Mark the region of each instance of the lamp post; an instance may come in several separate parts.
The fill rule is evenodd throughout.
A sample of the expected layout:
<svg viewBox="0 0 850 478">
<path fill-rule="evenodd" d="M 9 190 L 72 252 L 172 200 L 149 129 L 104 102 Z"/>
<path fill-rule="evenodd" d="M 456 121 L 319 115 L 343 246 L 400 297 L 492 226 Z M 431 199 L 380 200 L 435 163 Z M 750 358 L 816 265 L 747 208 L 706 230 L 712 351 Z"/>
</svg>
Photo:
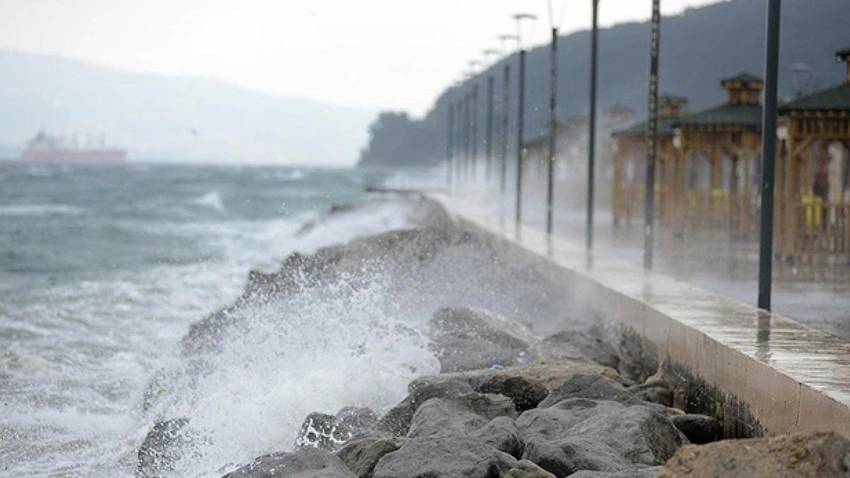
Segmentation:
<svg viewBox="0 0 850 478">
<path fill-rule="evenodd" d="M 546 231 L 549 235 L 553 232 L 554 214 L 554 168 L 556 157 L 555 153 L 557 134 L 556 104 L 557 98 L 557 43 L 558 31 L 557 27 L 552 27 L 551 32 L 550 63 L 550 82 L 549 115 L 549 141 L 547 167 L 547 197 L 546 220 Z"/>
<path fill-rule="evenodd" d="M 493 146 L 494 136 L 494 99 L 495 79 L 491 72 L 487 77 L 486 98 L 486 123 L 485 127 L 486 153 L 485 171 L 486 181 L 489 187 L 492 176 L 492 168 L 494 148 Z M 499 57 L 499 51 L 495 49 L 487 49 L 483 51 L 484 57 Z"/>
<path fill-rule="evenodd" d="M 525 82 L 526 51 L 522 41 L 522 26 L 525 21 L 532 21 L 536 19 L 535 15 L 524 13 L 514 14 L 512 18 L 516 21 L 517 27 L 517 33 L 519 48 L 518 63 L 519 61 L 518 78 L 517 124 L 516 193 L 515 221 L 518 226 L 521 222 L 522 214 L 522 176 L 524 148 L 523 138 L 524 134 Z"/>
<path fill-rule="evenodd" d="M 454 104 L 453 106 L 450 96 L 448 102 L 447 114 L 448 118 L 447 123 L 446 163 L 446 178 L 448 191 L 451 192 L 453 184 L 453 154 L 454 132 Z"/>
<path fill-rule="evenodd" d="M 597 88 L 598 74 L 598 6 L 599 0 L 592 0 L 592 19 L 590 65 L 589 123 L 588 132 L 587 210 L 586 227 L 586 249 L 591 250 L 593 246 L 594 212 L 595 165 Z"/>
<path fill-rule="evenodd" d="M 472 174 L 471 178 L 473 182 L 477 182 L 478 178 L 478 147 L 480 146 L 479 125 L 480 116 L 479 99 L 479 85 L 477 81 L 477 75 L 482 62 L 475 60 L 470 60 L 468 63 L 469 67 L 468 74 L 473 83 L 471 89 L 471 114 L 470 118 L 471 136 L 471 166 Z"/>
<path fill-rule="evenodd" d="M 657 152 L 658 100 L 658 84 L 660 33 L 660 0 L 653 0 L 652 7 L 650 57 L 649 95 L 648 108 L 648 120 L 646 145 L 647 151 L 645 191 L 644 255 L 644 266 L 647 270 L 652 268 L 653 261 L 654 227 L 655 166 Z"/>
<path fill-rule="evenodd" d="M 502 90 L 502 121 L 500 165 L 500 195 L 503 201 L 506 194 L 507 182 L 507 166 L 509 123 L 510 80 L 511 69 L 510 63 L 506 61 L 503 69 Z M 504 34 L 497 37 L 502 43 L 504 52 L 506 42 L 513 41 L 519 42 L 518 35 Z"/>
<path fill-rule="evenodd" d="M 777 111 L 777 88 L 781 0 L 768 0 L 767 8 L 766 31 L 764 107 L 762 126 L 762 156 L 763 160 L 761 190 L 760 246 L 759 251 L 759 280 L 758 307 L 765 310 L 771 310 L 773 243 L 773 204 L 775 183 L 775 154 Z"/>
</svg>

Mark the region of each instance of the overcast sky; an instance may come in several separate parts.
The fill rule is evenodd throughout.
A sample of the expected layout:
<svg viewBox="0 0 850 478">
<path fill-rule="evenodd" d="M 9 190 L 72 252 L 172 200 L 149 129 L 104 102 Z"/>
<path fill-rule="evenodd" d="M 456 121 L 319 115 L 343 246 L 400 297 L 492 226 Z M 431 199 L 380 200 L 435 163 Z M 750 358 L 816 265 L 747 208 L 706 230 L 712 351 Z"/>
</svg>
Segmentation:
<svg viewBox="0 0 850 478">
<path fill-rule="evenodd" d="M 500 46 L 495 36 L 516 31 L 509 14 L 522 11 L 540 15 L 533 31 L 533 44 L 543 41 L 549 26 L 545 0 L 93 0 L 0 0 L 0 48 L 65 56 L 105 66 L 143 72 L 209 77 L 280 96 L 309 98 L 335 104 L 380 109 L 404 109 L 422 115 L 442 88 L 459 78 L 469 59 L 480 58 L 482 49 Z M 600 21 L 604 25 L 649 18 L 650 0 L 601 0 Z M 590 16 L 590 0 L 571 0 L 566 3 L 561 29 L 567 32 L 587 28 Z M 663 14 L 670 14 L 719 0 L 663 0 Z M 551 0 L 557 17 L 564 0 Z"/>
</svg>

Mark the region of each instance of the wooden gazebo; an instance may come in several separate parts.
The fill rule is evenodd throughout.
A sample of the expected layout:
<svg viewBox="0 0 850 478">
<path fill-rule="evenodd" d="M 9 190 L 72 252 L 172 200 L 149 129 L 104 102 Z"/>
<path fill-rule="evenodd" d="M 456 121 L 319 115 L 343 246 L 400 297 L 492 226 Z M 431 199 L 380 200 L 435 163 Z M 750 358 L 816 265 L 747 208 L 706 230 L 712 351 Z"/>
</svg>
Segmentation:
<svg viewBox="0 0 850 478">
<path fill-rule="evenodd" d="M 677 205 L 682 208 L 681 226 L 689 228 L 719 228 L 742 232 L 754 232 L 757 225 L 759 160 L 762 108 L 759 100 L 764 82 L 754 75 L 744 73 L 722 80 L 721 85 L 726 92 L 726 99 L 723 104 L 683 117 L 674 123 L 674 134 L 683 158 L 685 174 L 683 184 L 679 184 L 685 191 L 683 204 Z"/>
<path fill-rule="evenodd" d="M 614 138 L 612 204 L 614 225 L 631 223 L 632 219 L 642 217 L 645 194 L 646 170 L 646 144 L 647 122 L 643 121 L 628 128 L 612 132 Z M 678 176 L 678 155 L 673 143 L 673 123 L 680 119 L 687 99 L 672 95 L 661 95 L 659 99 L 658 144 L 658 158 L 660 167 L 656 168 L 656 202 L 659 208 L 659 220 L 673 220 L 674 205 L 679 201 L 680 190 L 670 186 L 677 183 L 672 179 Z"/>
<path fill-rule="evenodd" d="M 807 260 L 819 256 L 850 255 L 850 72 L 850 48 L 837 52 L 837 59 L 847 63 L 847 76 L 842 84 L 806 96 L 779 107 L 785 122 L 780 134 L 786 153 L 782 161 L 777 161 L 776 214 L 777 232 L 776 237 L 776 249 L 787 258 Z"/>
</svg>

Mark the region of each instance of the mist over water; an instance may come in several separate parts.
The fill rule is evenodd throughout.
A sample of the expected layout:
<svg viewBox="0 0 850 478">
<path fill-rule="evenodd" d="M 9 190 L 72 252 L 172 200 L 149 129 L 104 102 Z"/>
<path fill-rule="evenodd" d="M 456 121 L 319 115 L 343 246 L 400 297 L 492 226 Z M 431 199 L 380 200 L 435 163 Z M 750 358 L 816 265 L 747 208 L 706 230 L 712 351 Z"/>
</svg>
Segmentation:
<svg viewBox="0 0 850 478">
<path fill-rule="evenodd" d="M 17 164 L 0 164 L 0 355 L 0 476 L 130 476 L 135 467 L 135 450 L 157 415 L 192 416 L 192 430 L 204 439 L 190 458 L 180 463 L 179 476 L 216 476 L 219 467 L 248 459 L 261 452 L 289 446 L 305 413 L 357 403 L 381 408 L 398 399 L 413 376 L 434 371 L 434 361 L 415 332 L 397 333 L 395 321 L 377 312 L 386 299 L 381 279 L 357 291 L 342 282 L 325 290 L 250 310 L 250 326 L 234 332 L 221 350 L 204 357 L 211 371 L 184 389 L 175 381 L 166 400 L 146 412 L 142 407 L 144 393 L 157 371 L 183 368 L 178 343 L 190 324 L 233 302 L 243 290 L 249 269 L 274 270 L 291 250 L 312 251 L 318 247 L 404 225 L 404 216 L 390 206 L 377 206 L 361 217 L 350 217 L 297 237 L 297 229 L 331 204 L 363 200 L 361 180 L 355 172 L 258 168 L 133 165 L 98 167 Z"/>
</svg>

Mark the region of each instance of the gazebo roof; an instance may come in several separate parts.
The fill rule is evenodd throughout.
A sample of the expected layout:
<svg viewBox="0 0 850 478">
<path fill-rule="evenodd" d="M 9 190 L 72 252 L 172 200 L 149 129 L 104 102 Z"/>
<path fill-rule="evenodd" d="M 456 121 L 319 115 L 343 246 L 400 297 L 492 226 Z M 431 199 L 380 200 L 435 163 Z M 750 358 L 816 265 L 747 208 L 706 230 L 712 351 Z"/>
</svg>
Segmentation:
<svg viewBox="0 0 850 478">
<path fill-rule="evenodd" d="M 816 92 L 783 105 L 779 107 L 780 112 L 785 114 L 797 111 L 850 111 L 850 82 L 846 82 L 840 85 Z"/>
<path fill-rule="evenodd" d="M 648 125 L 648 120 L 644 120 L 629 127 L 612 132 L 612 137 L 629 137 L 644 136 L 646 133 Z M 658 117 L 658 136 L 673 136 L 674 123 L 682 119 L 682 117 Z"/>
<path fill-rule="evenodd" d="M 721 80 L 721 84 L 725 85 L 729 83 L 734 83 L 736 82 L 744 84 L 750 84 L 754 83 L 758 84 L 763 83 L 762 78 L 747 72 L 743 72 L 734 76 L 726 78 Z"/>
<path fill-rule="evenodd" d="M 745 129 L 760 129 L 762 118 L 762 107 L 758 104 L 724 104 L 697 113 L 680 118 L 672 124 L 675 127 L 680 127 L 688 129 L 708 129 L 729 127 Z"/>
</svg>

